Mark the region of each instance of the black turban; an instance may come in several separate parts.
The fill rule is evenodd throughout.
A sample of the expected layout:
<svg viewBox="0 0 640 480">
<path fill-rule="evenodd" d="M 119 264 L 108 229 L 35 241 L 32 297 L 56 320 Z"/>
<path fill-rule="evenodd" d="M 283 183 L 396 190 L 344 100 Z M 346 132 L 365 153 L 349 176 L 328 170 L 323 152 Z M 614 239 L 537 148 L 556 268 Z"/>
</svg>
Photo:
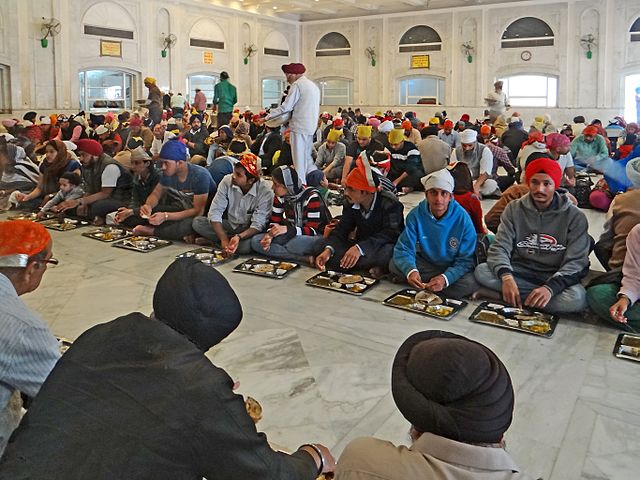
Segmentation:
<svg viewBox="0 0 640 480">
<path fill-rule="evenodd" d="M 242 309 L 236 294 L 223 276 L 215 269 L 192 258 L 182 258 L 174 261 L 167 269 L 159 281 L 154 294 L 153 305 L 155 317 L 175 330 L 186 336 L 204 352 L 221 341 L 237 328 L 242 318 Z"/>
<path fill-rule="evenodd" d="M 448 332 L 434 330 L 415 333 L 404 342 L 397 353 L 392 368 L 392 393 L 397 406 L 401 413 L 420 432 L 429 432 L 452 440 L 469 443 L 499 443 L 511 423 L 514 404 L 514 394 L 510 377 L 504 365 L 491 350 L 479 343 Z"/>
</svg>

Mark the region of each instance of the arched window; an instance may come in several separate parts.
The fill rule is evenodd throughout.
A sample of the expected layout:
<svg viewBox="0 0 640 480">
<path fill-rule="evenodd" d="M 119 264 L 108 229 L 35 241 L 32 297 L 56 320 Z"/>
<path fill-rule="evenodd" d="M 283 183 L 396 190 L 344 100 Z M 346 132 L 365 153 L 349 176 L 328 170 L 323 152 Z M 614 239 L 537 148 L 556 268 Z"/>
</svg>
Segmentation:
<svg viewBox="0 0 640 480">
<path fill-rule="evenodd" d="M 515 48 L 545 46 L 554 46 L 554 33 L 547 23 L 535 17 L 525 17 L 517 20 L 509 25 L 503 34 L 501 44 L 502 48 Z"/>
<path fill-rule="evenodd" d="M 399 84 L 399 105 L 439 105 L 444 103 L 444 79 L 440 77 L 421 75 L 423 76 L 414 76 L 401 78 Z"/>
<path fill-rule="evenodd" d="M 331 56 L 337 56 L 350 55 L 351 51 L 351 47 L 349 42 L 345 36 L 337 32 L 330 32 L 322 37 L 316 45 L 316 57 Z"/>
<path fill-rule="evenodd" d="M 321 92 L 321 105 L 350 105 L 352 102 L 352 89 L 353 81 L 348 79 L 327 77 L 316 80 Z"/>
<path fill-rule="evenodd" d="M 279 105 L 285 88 L 285 82 L 279 78 L 266 78 L 262 80 L 262 107 L 267 108 Z"/>
<path fill-rule="evenodd" d="M 633 24 L 630 29 L 630 41 L 633 42 L 640 42 L 640 17 L 638 18 L 637 18 Z"/>
<path fill-rule="evenodd" d="M 79 73 L 80 93 L 80 109 L 93 112 L 104 112 L 112 110 L 132 109 L 132 92 L 133 74 L 124 71 L 114 70 L 87 70 Z"/>
<path fill-rule="evenodd" d="M 441 51 L 442 41 L 440 36 L 433 28 L 423 25 L 419 25 L 411 28 L 401 37 L 399 44 L 399 52 Z"/>
<path fill-rule="evenodd" d="M 198 88 L 204 93 L 208 104 L 212 103 L 214 96 L 214 90 L 215 84 L 219 82 L 219 76 L 211 73 L 197 73 L 189 76 L 187 80 L 187 93 L 188 91 L 187 101 L 192 102 L 195 96 L 195 89 Z"/>
<path fill-rule="evenodd" d="M 499 79 L 504 82 L 503 90 L 507 95 L 510 104 L 515 107 L 557 107 L 557 77 L 541 75 L 514 75 Z"/>
</svg>

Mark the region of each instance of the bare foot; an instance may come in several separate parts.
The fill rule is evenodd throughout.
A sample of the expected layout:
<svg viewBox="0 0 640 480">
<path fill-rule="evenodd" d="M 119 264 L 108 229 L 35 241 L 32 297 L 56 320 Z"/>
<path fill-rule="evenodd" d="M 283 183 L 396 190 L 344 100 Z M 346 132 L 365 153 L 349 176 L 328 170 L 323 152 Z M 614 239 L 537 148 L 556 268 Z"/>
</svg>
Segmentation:
<svg viewBox="0 0 640 480">
<path fill-rule="evenodd" d="M 479 289 L 472 294 L 469 298 L 472 300 L 477 300 L 484 299 L 489 300 L 502 301 L 502 297 L 501 293 L 484 287 L 480 287 Z"/>
<path fill-rule="evenodd" d="M 410 187 L 402 187 L 402 193 L 406 194 L 410 193 L 414 191 L 414 189 Z"/>
<path fill-rule="evenodd" d="M 369 273 L 374 279 L 378 279 L 384 276 L 385 272 L 383 268 L 379 266 L 374 266 L 376 267 L 372 267 L 369 271 Z"/>
<path fill-rule="evenodd" d="M 198 236 L 199 237 L 195 237 L 194 242 L 196 245 L 203 246 L 211 246 L 215 244 L 210 240 L 206 238 Z"/>
<path fill-rule="evenodd" d="M 139 225 L 135 227 L 134 227 L 133 231 L 134 235 L 147 236 L 153 236 L 154 234 L 154 228 L 150 226 L 146 225 Z"/>
<path fill-rule="evenodd" d="M 188 244 L 194 244 L 195 242 L 195 238 L 196 238 L 194 234 L 191 234 L 184 237 L 183 236 L 183 241 Z"/>
<path fill-rule="evenodd" d="M 105 225 L 105 219 L 102 217 L 95 217 L 93 221 L 93 225 L 96 226 L 101 226 Z"/>
<path fill-rule="evenodd" d="M 315 267 L 315 257 L 312 255 L 311 255 L 307 257 L 307 261 L 308 263 L 311 267 Z"/>
</svg>

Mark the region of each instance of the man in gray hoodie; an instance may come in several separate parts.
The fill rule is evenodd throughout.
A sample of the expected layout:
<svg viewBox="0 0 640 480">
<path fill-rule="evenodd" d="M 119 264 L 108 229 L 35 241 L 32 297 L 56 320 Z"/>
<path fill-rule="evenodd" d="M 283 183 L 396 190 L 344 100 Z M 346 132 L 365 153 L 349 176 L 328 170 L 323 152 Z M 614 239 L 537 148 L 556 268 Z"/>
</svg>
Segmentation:
<svg viewBox="0 0 640 480">
<path fill-rule="evenodd" d="M 558 163 L 549 158 L 541 158 L 530 162 L 525 171 L 525 177 L 531 193 L 509 204 L 503 213 L 495 239 L 488 252 L 487 262 L 477 266 L 475 273 L 477 281 L 486 288 L 500 292 L 504 301 L 513 306 L 540 309 L 553 313 L 579 312 L 587 308 L 586 293 L 580 282 L 587 274 L 589 266 L 588 257 L 592 241 L 588 233 L 588 223 L 585 215 L 564 196 L 559 195 L 556 191 L 562 179 L 562 171 Z"/>
</svg>

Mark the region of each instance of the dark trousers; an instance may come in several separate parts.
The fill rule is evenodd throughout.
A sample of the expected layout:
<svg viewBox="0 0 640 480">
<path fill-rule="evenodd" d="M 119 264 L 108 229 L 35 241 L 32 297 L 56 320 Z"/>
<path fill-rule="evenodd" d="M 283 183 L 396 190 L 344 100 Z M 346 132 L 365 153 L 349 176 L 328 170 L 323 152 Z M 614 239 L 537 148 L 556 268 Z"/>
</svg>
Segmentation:
<svg viewBox="0 0 640 480">
<path fill-rule="evenodd" d="M 389 263 L 393 255 L 394 244 L 389 243 L 383 245 L 376 250 L 368 250 L 363 257 L 362 255 L 356 264 L 351 270 L 362 271 L 367 271 L 372 268 L 379 267 L 386 271 Z M 352 241 L 342 241 L 334 238 L 332 242 L 335 252 L 326 264 L 328 270 L 343 271 L 347 271 L 340 266 L 340 261 L 348 249 L 356 244 Z M 321 253 L 328 243 L 326 238 L 318 242 L 316 255 Z"/>
<path fill-rule="evenodd" d="M 218 128 L 224 125 L 228 125 L 230 120 L 232 116 L 232 112 L 218 112 L 217 117 L 217 124 Z"/>
</svg>

